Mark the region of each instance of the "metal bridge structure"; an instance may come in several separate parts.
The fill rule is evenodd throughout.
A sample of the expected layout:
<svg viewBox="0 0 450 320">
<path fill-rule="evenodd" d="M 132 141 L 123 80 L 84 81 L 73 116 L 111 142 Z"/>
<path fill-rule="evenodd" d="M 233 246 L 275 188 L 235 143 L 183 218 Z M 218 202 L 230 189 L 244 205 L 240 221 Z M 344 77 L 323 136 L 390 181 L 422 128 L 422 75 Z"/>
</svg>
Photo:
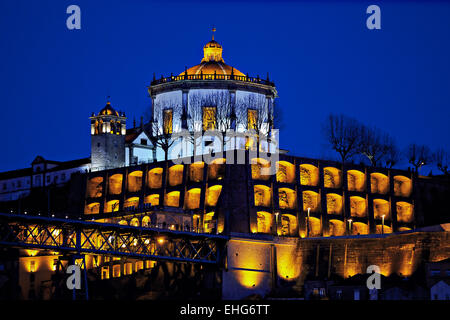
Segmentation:
<svg viewBox="0 0 450 320">
<path fill-rule="evenodd" d="M 140 227 L 90 221 L 4 213 L 0 213 L 0 246 L 4 246 L 28 249 L 39 249 L 50 250 L 78 256 L 89 254 L 98 255 L 108 255 L 148 260 L 207 264 L 212 265 L 222 265 L 227 237 L 222 235 L 189 232 L 147 227 Z"/>
</svg>

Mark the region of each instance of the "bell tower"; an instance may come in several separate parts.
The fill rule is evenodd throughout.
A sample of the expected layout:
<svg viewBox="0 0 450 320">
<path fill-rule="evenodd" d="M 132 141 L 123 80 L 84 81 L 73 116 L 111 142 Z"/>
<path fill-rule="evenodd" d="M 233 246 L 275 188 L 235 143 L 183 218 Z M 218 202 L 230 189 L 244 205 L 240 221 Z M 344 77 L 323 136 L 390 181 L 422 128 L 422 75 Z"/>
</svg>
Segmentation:
<svg viewBox="0 0 450 320">
<path fill-rule="evenodd" d="M 91 122 L 91 164 L 92 170 L 102 170 L 125 166 L 125 147 L 126 125 L 126 120 L 125 113 L 120 113 L 115 110 L 108 101 L 106 105 L 97 115 L 94 112 L 90 118 Z"/>
</svg>

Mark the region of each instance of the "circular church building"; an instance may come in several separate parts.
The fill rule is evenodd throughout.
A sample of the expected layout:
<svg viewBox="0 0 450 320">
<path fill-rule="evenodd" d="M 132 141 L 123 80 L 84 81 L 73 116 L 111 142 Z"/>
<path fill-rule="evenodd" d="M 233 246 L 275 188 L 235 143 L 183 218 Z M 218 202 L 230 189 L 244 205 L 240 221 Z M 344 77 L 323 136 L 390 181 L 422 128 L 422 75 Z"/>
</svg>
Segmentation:
<svg viewBox="0 0 450 320">
<path fill-rule="evenodd" d="M 242 132 L 252 129 L 259 134 L 269 134 L 273 123 L 273 113 L 274 99 L 278 96 L 274 83 L 267 79 L 262 79 L 258 77 L 251 77 L 247 74 L 225 63 L 222 46 L 214 39 L 214 34 L 212 38 L 203 48 L 203 57 L 198 65 L 188 68 L 176 75 L 154 79 L 148 89 L 152 102 L 152 111 L 154 126 L 158 128 L 153 130 L 153 135 L 175 133 L 184 130 L 191 132 L 203 132 L 207 130 L 217 130 L 224 132 L 231 130 Z"/>
</svg>

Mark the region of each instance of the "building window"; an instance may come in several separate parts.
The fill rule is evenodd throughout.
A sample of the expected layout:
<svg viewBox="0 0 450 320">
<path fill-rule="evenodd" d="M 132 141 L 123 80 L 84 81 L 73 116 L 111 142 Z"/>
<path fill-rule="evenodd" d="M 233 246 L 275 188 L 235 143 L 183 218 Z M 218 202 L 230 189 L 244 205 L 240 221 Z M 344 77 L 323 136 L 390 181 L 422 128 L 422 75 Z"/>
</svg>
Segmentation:
<svg viewBox="0 0 450 320">
<path fill-rule="evenodd" d="M 168 110 L 164 110 L 163 123 L 163 130 L 164 134 L 171 134 L 173 131 L 173 110 L 169 109 Z"/>
<path fill-rule="evenodd" d="M 203 107 L 203 129 L 204 131 L 208 130 L 212 130 L 216 129 L 216 107 Z"/>
<path fill-rule="evenodd" d="M 141 139 L 141 140 L 140 144 L 143 145 L 147 145 L 147 139 Z"/>
<path fill-rule="evenodd" d="M 258 119 L 257 110 L 253 109 L 248 109 L 247 114 L 247 127 L 250 131 L 250 129 L 256 130 L 257 128 L 257 123 Z"/>
</svg>

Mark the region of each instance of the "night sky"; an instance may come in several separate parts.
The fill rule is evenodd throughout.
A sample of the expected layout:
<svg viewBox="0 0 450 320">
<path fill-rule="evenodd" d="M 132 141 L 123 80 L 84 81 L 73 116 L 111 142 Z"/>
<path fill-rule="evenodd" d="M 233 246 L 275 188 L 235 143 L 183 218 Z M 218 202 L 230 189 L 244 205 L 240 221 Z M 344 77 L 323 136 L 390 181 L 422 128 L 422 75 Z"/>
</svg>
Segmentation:
<svg viewBox="0 0 450 320">
<path fill-rule="evenodd" d="M 0 0 L 0 64 L 1 148 L 0 171 L 29 167 L 33 159 L 38 155 L 54 160 L 69 160 L 90 156 L 90 125 L 88 117 L 102 108 L 110 95 L 113 107 L 127 113 L 129 127 L 151 106 L 146 88 L 154 76 L 183 73 L 185 67 L 201 63 L 203 45 L 211 39 L 211 26 L 217 27 L 216 40 L 222 45 L 225 62 L 250 75 L 266 77 L 267 71 L 277 87 L 284 120 L 280 141 L 282 147 L 294 155 L 310 157 L 329 157 L 333 155 L 325 146 L 321 133 L 321 124 L 330 112 L 347 114 L 367 124 L 376 125 L 393 135 L 401 148 L 412 142 L 429 144 L 431 148 L 443 147 L 450 151 L 449 119 L 450 113 L 450 3 L 421 1 L 375 2 L 350 1 L 345 3 L 325 2 L 227 2 L 115 1 L 107 0 L 84 1 Z M 367 30 L 366 25 L 366 9 L 371 3 L 381 6 L 381 30 Z M 66 9 L 71 3 L 81 7 L 81 30 L 67 30 L 66 25 Z"/>
</svg>

